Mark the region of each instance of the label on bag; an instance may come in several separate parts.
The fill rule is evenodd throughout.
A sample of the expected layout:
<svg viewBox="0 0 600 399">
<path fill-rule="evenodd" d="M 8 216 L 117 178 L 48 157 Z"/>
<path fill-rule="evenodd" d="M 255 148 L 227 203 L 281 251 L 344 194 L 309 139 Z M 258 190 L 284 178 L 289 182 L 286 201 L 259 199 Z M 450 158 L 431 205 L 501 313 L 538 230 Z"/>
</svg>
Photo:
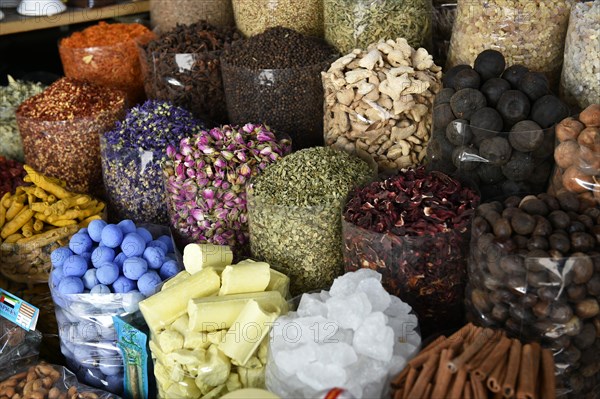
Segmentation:
<svg viewBox="0 0 600 399">
<path fill-rule="evenodd" d="M 2 289 L 0 289 L 0 317 L 3 317 L 26 330 L 35 330 L 39 315 L 39 309 Z"/>
</svg>

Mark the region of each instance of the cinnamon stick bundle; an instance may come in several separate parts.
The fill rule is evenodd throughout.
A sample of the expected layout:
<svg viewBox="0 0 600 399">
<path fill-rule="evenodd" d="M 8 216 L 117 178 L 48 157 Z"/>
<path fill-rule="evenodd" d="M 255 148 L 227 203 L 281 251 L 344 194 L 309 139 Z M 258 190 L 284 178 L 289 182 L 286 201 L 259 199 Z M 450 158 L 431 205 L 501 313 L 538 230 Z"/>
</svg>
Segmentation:
<svg viewBox="0 0 600 399">
<path fill-rule="evenodd" d="M 555 375 L 554 360 L 551 352 L 536 343 L 521 344 L 518 340 L 508 338 L 504 332 L 474 326 L 471 323 L 449 337 L 439 337 L 418 354 L 392 382 L 392 399 L 485 399 L 489 398 L 522 399 L 556 399 Z"/>
</svg>

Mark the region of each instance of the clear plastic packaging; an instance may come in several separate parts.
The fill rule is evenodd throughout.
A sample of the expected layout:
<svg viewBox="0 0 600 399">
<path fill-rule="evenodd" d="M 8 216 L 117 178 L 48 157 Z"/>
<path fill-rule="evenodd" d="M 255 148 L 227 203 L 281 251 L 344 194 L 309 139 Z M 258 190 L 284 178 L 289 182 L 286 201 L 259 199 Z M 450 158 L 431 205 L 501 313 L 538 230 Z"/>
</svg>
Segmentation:
<svg viewBox="0 0 600 399">
<path fill-rule="evenodd" d="M 106 46 L 81 48 L 67 47 L 63 42 L 59 46 L 59 52 L 65 76 L 91 82 L 101 86 L 112 87 L 123 91 L 130 106 L 137 104 L 145 99 L 145 95 L 139 56 L 137 52 L 137 42 L 144 43 L 152 39 L 154 35 L 148 31 L 147 35 Z"/>
<path fill-rule="evenodd" d="M 366 48 L 369 44 L 388 39 L 405 38 L 413 48 L 427 47 L 431 42 L 432 8 L 431 0 L 324 0 L 324 13 L 325 39 L 343 54 L 349 53 L 356 48 Z"/>
<path fill-rule="evenodd" d="M 30 365 L 36 362 L 39 354 L 39 349 L 42 339 L 42 335 L 38 330 L 31 331 L 27 331 L 8 320 L 0 316 L 0 381 L 4 380 L 15 373 L 17 369 L 21 369 Z"/>
<path fill-rule="evenodd" d="M 478 54 L 487 49 L 499 50 L 505 57 L 507 66 L 521 64 L 532 70 L 545 73 L 552 84 L 557 84 L 560 76 L 565 39 L 571 6 L 576 0 L 551 0 L 517 1 L 500 0 L 480 1 L 458 0 L 458 7 L 451 40 L 447 68 L 460 64 L 472 65 Z"/>
<path fill-rule="evenodd" d="M 245 36 L 252 36 L 261 33 L 268 28 L 278 26 L 289 28 L 306 35 L 321 37 L 323 36 L 323 0 L 232 0 L 235 21 L 238 28 Z"/>
<path fill-rule="evenodd" d="M 220 51 L 212 51 L 200 53 L 174 53 L 162 51 L 151 52 L 140 46 L 139 54 L 142 64 L 145 90 L 148 98 L 170 101 L 175 105 L 183 107 L 191 111 L 196 116 L 206 118 L 217 123 L 224 123 L 227 119 L 227 111 L 220 64 Z"/>
<path fill-rule="evenodd" d="M 229 120 L 232 124 L 261 123 L 268 125 L 274 132 L 287 134 L 291 137 L 295 150 L 321 145 L 323 141 L 323 87 L 321 81 L 321 72 L 326 70 L 329 64 L 329 60 L 309 66 L 283 69 L 264 69 L 256 70 L 236 66 L 222 62 L 221 67 Z"/>
<path fill-rule="evenodd" d="M 192 24 L 202 19 L 216 26 L 231 26 L 235 25 L 231 0 L 150 0 L 150 10 L 151 22 L 153 26 L 165 31 L 172 29 L 178 24 Z"/>
<path fill-rule="evenodd" d="M 574 4 L 570 17 L 565 46 L 564 61 L 561 79 L 561 95 L 570 103 L 583 108 L 600 101 L 600 57 L 598 33 L 600 29 L 600 4 L 597 0 Z"/>
<path fill-rule="evenodd" d="M 44 175 L 60 178 L 66 182 L 69 190 L 81 193 L 99 193 L 102 188 L 102 173 L 100 157 L 99 135 L 113 128 L 115 122 L 124 115 L 124 103 L 120 103 L 118 108 L 105 110 L 90 118 L 75 118 L 70 120 L 50 121 L 24 117 L 17 112 L 17 121 L 23 144 L 26 163 Z"/>
<path fill-rule="evenodd" d="M 54 236 L 45 239 L 27 243 L 4 243 L 0 244 L 0 253 L 2 260 L 0 264 L 0 272 L 4 277 L 19 283 L 30 284 L 47 283 L 52 266 L 50 259 L 51 252 L 59 247 L 67 245 L 70 239 L 79 229 L 78 224 L 60 228 Z"/>
<path fill-rule="evenodd" d="M 166 158 L 164 151 L 147 151 L 141 148 L 134 149 L 128 148 L 119 149 L 114 146 L 109 145 L 105 137 L 101 136 L 100 141 L 103 177 L 111 210 L 117 220 L 130 219 L 137 223 L 150 223 L 162 225 L 168 225 L 168 219 L 166 201 L 166 196 L 162 182 L 162 175 L 161 162 Z M 138 194 L 143 191 L 143 195 Z"/>
<path fill-rule="evenodd" d="M 270 203 L 252 195 L 249 187 L 248 204 L 248 218 L 251 252 L 253 256 L 270 264 L 274 268 L 290 277 L 290 291 L 294 295 L 330 286 L 334 279 L 343 273 L 343 258 L 341 249 L 340 224 L 343 201 L 320 206 L 286 206 Z"/>
<path fill-rule="evenodd" d="M 535 194 L 545 191 L 552 172 L 552 155 L 554 146 L 555 128 L 542 129 L 530 120 L 536 130 L 523 129 L 511 132 L 500 132 L 472 127 L 466 119 L 453 119 L 445 126 L 434 126 L 432 138 L 427 149 L 428 169 L 440 171 L 477 185 L 483 200 L 500 198 L 516 194 Z M 434 109 L 434 122 L 437 112 L 442 113 L 442 109 L 437 105 Z"/>
<path fill-rule="evenodd" d="M 41 362 L 26 369 L 14 370 L 20 372 L 11 377 L 0 382 L 0 388 L 4 393 L 8 389 L 12 389 L 15 394 L 11 397 L 28 397 L 25 391 L 30 391 L 32 386 L 40 386 L 35 397 L 44 398 L 58 398 L 65 397 L 74 398 L 117 399 L 120 397 L 97 388 L 92 388 L 79 382 L 75 375 L 65 367 Z M 25 386 L 31 382 L 31 386 Z"/>
<path fill-rule="evenodd" d="M 558 396 L 569 398 L 597 397 L 600 380 L 600 368 L 597 360 L 600 353 L 599 299 L 600 295 L 600 258 L 599 247 L 592 233 L 598 229 L 599 208 L 578 201 L 573 195 L 554 197 L 541 193 L 537 198 L 533 196 L 509 198 L 504 203 L 496 202 L 480 205 L 473 223 L 470 257 L 468 265 L 469 277 L 466 303 L 470 320 L 480 325 L 502 328 L 523 341 L 539 341 L 553 351 L 556 365 Z M 529 232 L 532 220 L 536 223 L 536 232 Z M 508 219 L 509 224 L 518 234 L 506 229 Z"/>
<path fill-rule="evenodd" d="M 457 5 L 457 1 L 439 0 L 434 0 L 433 5 L 433 47 L 432 51 L 436 64 L 441 65 L 445 65 L 447 60 L 453 26 L 456 17 Z"/>
<path fill-rule="evenodd" d="M 548 192 L 553 195 L 566 191 L 576 193 L 581 200 L 587 201 L 592 204 L 600 203 L 600 105 L 596 104 L 589 107 L 580 114 L 578 118 L 567 118 L 557 125 L 557 140 L 554 157 L 556 165 L 549 185 Z M 584 124 L 582 120 L 586 121 L 589 125 Z M 596 118 L 595 121 L 589 118 Z"/>
<path fill-rule="evenodd" d="M 415 50 L 403 39 L 374 42 L 366 50 L 353 52 L 336 60 L 322 76 L 325 94 L 324 135 L 325 144 L 358 156 L 365 161 L 377 164 L 380 171 L 395 172 L 404 168 L 418 166 L 425 160 L 427 145 L 431 135 L 434 96 L 441 90 L 441 68 L 435 65 L 431 55 L 423 48 Z"/>
<path fill-rule="evenodd" d="M 421 329 L 426 336 L 436 331 L 462 326 L 464 318 L 463 301 L 467 277 L 466 260 L 468 256 L 470 231 L 461 232 L 455 231 L 422 237 L 398 236 L 390 233 L 384 234 L 369 231 L 342 219 L 343 250 L 345 271 L 354 271 L 364 268 L 370 268 L 382 274 L 382 282 L 387 292 L 398 297 L 413 307 L 419 318 Z"/>
</svg>

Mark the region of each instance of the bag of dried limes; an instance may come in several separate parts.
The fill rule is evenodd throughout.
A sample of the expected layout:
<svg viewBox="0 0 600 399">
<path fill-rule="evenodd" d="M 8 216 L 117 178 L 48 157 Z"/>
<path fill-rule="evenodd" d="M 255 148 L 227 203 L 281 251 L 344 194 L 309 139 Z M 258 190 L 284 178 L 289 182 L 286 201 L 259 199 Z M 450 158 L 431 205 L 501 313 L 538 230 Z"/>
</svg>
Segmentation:
<svg viewBox="0 0 600 399">
<path fill-rule="evenodd" d="M 291 144 L 288 138 L 278 138 L 267 126 L 250 124 L 242 126 L 225 125 L 208 130 L 203 130 L 192 137 L 181 140 L 178 145 L 167 146 L 167 160 L 163 166 L 167 195 L 167 203 L 170 223 L 176 242 L 182 246 L 189 243 L 211 243 L 219 245 L 230 245 L 236 257 L 246 254 L 248 243 L 248 229 L 246 205 L 246 185 L 252 177 L 259 175 L 268 165 L 277 162 L 291 151 Z"/>
<path fill-rule="evenodd" d="M 335 278 L 343 273 L 341 225 L 342 208 L 350 191 L 356 186 L 368 182 L 376 173 L 369 164 L 357 157 L 329 147 L 313 147 L 293 153 L 265 170 L 248 189 L 248 213 L 251 251 L 256 258 L 264 260 L 290 277 L 292 294 L 296 295 L 316 289 L 329 287 Z"/>
</svg>

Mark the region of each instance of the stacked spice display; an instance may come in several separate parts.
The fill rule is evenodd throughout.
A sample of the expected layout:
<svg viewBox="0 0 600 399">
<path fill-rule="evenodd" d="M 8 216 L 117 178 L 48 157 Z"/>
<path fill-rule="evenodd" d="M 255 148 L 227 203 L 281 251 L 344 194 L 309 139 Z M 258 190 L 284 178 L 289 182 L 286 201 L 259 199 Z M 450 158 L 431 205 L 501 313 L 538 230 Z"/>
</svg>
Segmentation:
<svg viewBox="0 0 600 399">
<path fill-rule="evenodd" d="M 177 24 L 192 24 L 204 19 L 209 23 L 218 26 L 234 26 L 234 20 L 231 0 L 150 0 L 150 12 L 152 25 L 163 32 L 175 28 Z"/>
<path fill-rule="evenodd" d="M 544 191 L 552 170 L 552 155 L 554 148 L 554 125 L 569 115 L 569 107 L 557 97 L 551 93 L 548 80 L 542 73 L 530 71 L 522 65 L 514 65 L 505 69 L 506 63 L 504 56 L 495 50 L 485 50 L 475 58 L 474 66 L 458 65 L 448 70 L 443 79 L 444 88 L 435 99 L 433 117 L 434 132 L 427 151 L 431 169 L 440 170 L 448 174 L 454 174 L 471 181 L 479 186 L 483 198 L 490 199 L 516 194 L 538 193 Z"/>
<path fill-rule="evenodd" d="M 253 36 L 261 33 L 269 28 L 279 26 L 292 29 L 300 33 L 312 36 L 323 37 L 323 0 L 278 0 L 274 2 L 270 0 L 232 0 L 235 21 L 237 26 L 245 36 Z"/>
<path fill-rule="evenodd" d="M 564 192 L 555 197 L 547 194 L 522 197 L 510 197 L 503 202 L 492 202 L 480 206 L 473 221 L 467 302 L 472 319 L 485 325 L 500 326 L 523 339 L 540 341 L 554 352 L 558 373 L 558 387 L 567 390 L 569 398 L 581 398 L 588 393 L 596 392 L 600 377 L 598 358 L 600 354 L 600 274 L 598 270 L 600 247 L 598 240 L 600 208 L 578 199 L 575 193 Z"/>
<path fill-rule="evenodd" d="M 15 117 L 16 108 L 24 101 L 31 96 L 41 93 L 44 89 L 43 85 L 39 83 L 28 82 L 14 79 L 9 74 L 7 86 L 0 86 L 0 156 L 2 156 L 22 162 L 24 158 L 21 138 L 19 134 Z"/>
<path fill-rule="evenodd" d="M 368 164 L 356 157 L 328 147 L 316 147 L 299 151 L 288 156 L 268 168 L 256 178 L 249 190 L 248 214 L 251 250 L 253 256 L 263 259 L 291 278 L 291 292 L 295 295 L 312 290 L 328 287 L 343 271 L 341 228 L 341 212 L 347 196 L 353 187 L 368 182 L 375 174 Z"/>
<path fill-rule="evenodd" d="M 557 395 L 555 384 L 555 367 L 552 353 L 546 349 L 542 349 L 538 343 L 522 343 L 518 340 L 508 338 L 504 332 L 481 328 L 468 324 L 450 337 L 440 336 L 431 343 L 414 358 L 408 362 L 408 366 L 392 381 L 392 397 L 397 399 L 410 398 L 457 398 L 479 398 L 484 399 L 490 397 L 511 399 L 516 398 L 531 398 L 554 399 Z"/>
<path fill-rule="evenodd" d="M 6 193 L 12 192 L 17 187 L 23 184 L 23 179 L 25 176 L 25 170 L 23 169 L 23 165 L 16 161 L 10 159 L 6 159 L 4 156 L 0 156 L 0 196 L 2 196 Z"/>
<path fill-rule="evenodd" d="M 396 170 L 421 164 L 426 157 L 426 148 L 430 138 L 434 97 L 441 89 L 441 68 L 435 65 L 430 54 L 423 48 L 413 49 L 404 38 L 371 44 L 365 52 L 357 50 L 335 61 L 322 77 L 325 93 L 324 135 L 326 144 L 357 155 L 365 160 L 377 162 L 380 170 Z"/>
<path fill-rule="evenodd" d="M 561 71 L 565 39 L 571 7 L 575 0 L 518 1 L 512 2 L 505 0 L 492 0 L 484 2 L 475 2 L 468 0 L 458 0 L 458 8 L 450 45 L 448 63 L 449 67 L 461 64 L 471 64 L 480 52 L 487 49 L 497 50 L 505 54 L 508 66 L 521 64 L 533 70 L 545 73 L 553 84 L 558 83 Z"/>
<path fill-rule="evenodd" d="M 556 126 L 556 134 L 558 142 L 554 152 L 556 168 L 549 187 L 548 192 L 554 194 L 567 190 L 578 194 L 580 199 L 589 201 L 593 203 L 600 203 L 600 188 L 599 184 L 600 172 L 600 104 L 593 104 L 580 113 L 577 118 L 570 117 L 563 120 Z"/>
<path fill-rule="evenodd" d="M 246 252 L 248 241 L 248 233 L 246 207 L 246 185 L 251 178 L 259 174 L 270 164 L 276 162 L 291 151 L 291 145 L 288 139 L 279 139 L 263 125 L 246 124 L 242 127 L 227 125 L 198 133 L 191 138 L 185 138 L 176 146 L 168 145 L 167 152 L 168 158 L 163 168 L 166 180 L 167 200 L 171 227 L 178 242 L 191 243 L 208 242 L 220 245 L 229 245 L 238 256 Z"/>
<path fill-rule="evenodd" d="M 305 36 L 287 28 L 276 27 L 268 29 L 263 33 L 240 42 L 224 53 L 222 60 L 223 80 L 230 123 L 241 124 L 249 121 L 255 123 L 265 123 L 276 131 L 291 135 L 295 150 L 322 144 L 323 120 L 323 88 L 321 82 L 320 73 L 326 69 L 335 51 L 320 39 Z"/>
<path fill-rule="evenodd" d="M 345 54 L 356 48 L 364 48 L 371 43 L 389 39 L 406 38 L 412 47 L 422 47 L 431 43 L 431 26 L 432 4 L 430 0 L 324 0 L 324 13 L 325 35 L 326 40 Z"/>
<path fill-rule="evenodd" d="M 382 273 L 384 286 L 391 294 L 396 295 L 413 307 L 418 316 L 424 336 L 441 329 L 459 326 L 463 319 L 463 296 L 466 280 L 466 262 L 471 219 L 480 199 L 474 191 L 440 172 L 427 173 L 423 168 L 408 170 L 381 182 L 374 182 L 352 193 L 345 207 L 342 224 L 345 269 L 352 271 L 361 268 L 371 268 Z"/>
<path fill-rule="evenodd" d="M 64 71 L 67 77 L 83 80 L 103 86 L 119 89 L 125 92 L 129 104 L 135 104 L 144 100 L 145 96 L 141 72 L 140 62 L 137 52 L 137 46 L 151 40 L 154 36 L 150 30 L 141 24 L 110 24 L 102 21 L 95 25 L 87 28 L 80 32 L 76 32 L 61 41 L 59 45 L 59 51 Z"/>
<path fill-rule="evenodd" d="M 600 101 L 600 51 L 598 51 L 598 33 L 600 29 L 600 3 L 592 1 L 574 4 L 570 18 L 565 47 L 564 60 L 561 79 L 561 95 L 571 103 L 583 108 Z"/>
<path fill-rule="evenodd" d="M 135 221 L 163 225 L 168 223 L 166 197 L 162 175 L 161 163 L 166 160 L 166 149 L 168 145 L 178 145 L 183 138 L 191 137 L 203 128 L 190 112 L 182 108 L 174 106 L 167 102 L 150 100 L 129 110 L 124 120 L 117 122 L 115 129 L 108 132 L 100 139 L 103 177 L 111 208 L 118 220 L 131 219 Z"/>
<path fill-rule="evenodd" d="M 203 21 L 189 25 L 178 25 L 144 46 L 140 46 L 140 55 L 146 93 L 149 98 L 171 101 L 175 105 L 184 107 L 191 111 L 194 115 L 212 120 L 218 123 L 224 123 L 227 119 L 227 112 L 222 83 L 219 58 L 221 51 L 229 47 L 231 43 L 242 36 L 232 27 L 217 27 Z"/>
<path fill-rule="evenodd" d="M 114 123 L 124 115 L 125 99 L 122 92 L 69 78 L 63 78 L 54 83 L 41 93 L 23 102 L 16 112 L 17 122 L 23 143 L 26 163 L 46 175 L 63 179 L 69 189 L 79 192 L 102 191 L 102 178 L 100 158 L 99 135 L 113 127 Z"/>
</svg>

